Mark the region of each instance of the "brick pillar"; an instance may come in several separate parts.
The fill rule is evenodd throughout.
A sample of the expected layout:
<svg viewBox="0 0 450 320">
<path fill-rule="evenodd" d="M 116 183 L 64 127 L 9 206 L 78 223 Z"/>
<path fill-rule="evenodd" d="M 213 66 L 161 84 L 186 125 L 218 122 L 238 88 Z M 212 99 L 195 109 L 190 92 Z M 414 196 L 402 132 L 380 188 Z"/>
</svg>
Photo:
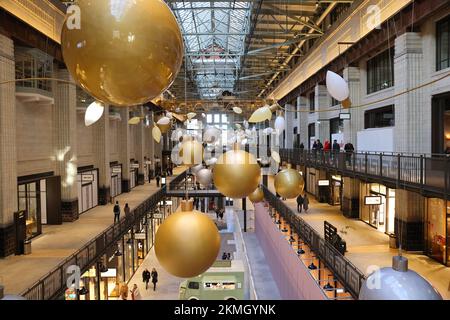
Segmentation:
<svg viewBox="0 0 450 320">
<path fill-rule="evenodd" d="M 402 249 L 409 251 L 424 251 L 424 228 L 425 206 L 425 198 L 417 193 L 399 189 L 396 189 L 395 198 L 395 233 L 397 236 L 397 242 L 402 244 Z"/>
<path fill-rule="evenodd" d="M 145 183 L 144 174 L 144 165 L 145 159 L 144 161 L 145 151 L 145 125 L 144 121 L 141 121 L 137 126 L 137 133 L 135 143 L 135 160 L 139 161 L 138 178 L 138 184 L 141 185 Z M 144 116 L 144 107 L 139 105 L 138 110 L 139 110 L 138 114 L 142 117 Z"/>
<path fill-rule="evenodd" d="M 354 146 L 356 150 L 357 146 L 357 132 L 364 130 L 364 113 L 362 108 L 352 108 L 348 110 L 342 110 L 342 112 L 350 112 L 351 116 L 351 120 L 344 120 L 344 143 L 351 142 Z M 360 105 L 361 101 L 360 69 L 356 67 L 348 67 L 344 69 L 343 75 L 344 79 L 348 82 L 350 97 L 353 106 Z"/>
<path fill-rule="evenodd" d="M 110 202 L 110 187 L 111 183 L 110 164 L 110 150 L 109 141 L 110 137 L 109 128 L 109 106 L 105 106 L 104 115 L 96 123 L 92 125 L 93 133 L 93 144 L 94 162 L 94 166 L 99 169 L 99 190 L 98 194 L 99 200 L 99 204 L 104 205 Z"/>
<path fill-rule="evenodd" d="M 55 101 L 53 107 L 54 138 L 53 138 L 54 148 L 56 152 L 56 167 L 55 174 L 61 176 L 61 207 L 62 221 L 67 222 L 71 222 L 78 219 L 78 200 L 77 177 L 77 125 L 76 102 L 76 85 L 57 82 L 54 85 L 54 95 Z M 55 75 L 57 79 L 72 80 L 67 69 L 56 70 Z"/>
<path fill-rule="evenodd" d="M 418 90 L 402 95 L 395 98 L 395 122 L 394 149 L 399 152 L 426 153 L 431 153 L 431 110 L 429 106 L 425 110 L 424 90 Z M 399 93 L 417 86 L 423 83 L 423 59 L 422 40 L 419 33 L 408 32 L 396 37 L 395 44 L 394 70 L 395 88 L 395 93 Z"/>
<path fill-rule="evenodd" d="M 18 211 L 17 188 L 17 167 L 16 144 L 16 127 L 15 84 L 10 82 L 10 84 L 0 85 L 0 257 L 4 257 L 15 253 L 15 239 L 14 212 Z M 13 80 L 15 78 L 14 44 L 12 40 L 0 34 L 0 81 Z"/>
<path fill-rule="evenodd" d="M 328 92 L 326 86 L 322 85 L 316 85 L 315 90 L 315 100 L 316 110 L 329 109 L 329 105 L 330 105 Z M 330 139 L 330 124 L 328 120 L 324 121 L 316 121 L 316 139 L 320 139 L 320 140 L 323 145 L 325 141 Z M 318 114 L 318 120 L 322 119 L 321 113 Z"/>
<path fill-rule="evenodd" d="M 360 190 L 360 182 L 359 180 L 347 177 L 343 177 L 343 190 L 342 211 L 344 216 L 348 218 L 359 218 Z"/>
<path fill-rule="evenodd" d="M 297 99 L 298 106 L 300 111 L 299 116 L 299 127 L 300 139 L 300 143 L 303 143 L 306 151 L 308 148 L 309 143 L 308 138 L 308 113 L 306 112 L 309 108 L 308 100 L 307 98 L 303 96 L 299 96 Z"/>
<path fill-rule="evenodd" d="M 122 192 L 130 192 L 130 178 L 129 174 L 130 170 L 130 145 L 131 141 L 130 136 L 130 125 L 128 124 L 129 118 L 129 108 L 128 107 L 124 108 L 121 108 L 119 112 L 120 112 L 121 120 L 119 124 L 119 156 L 119 160 L 122 165 Z"/>
</svg>

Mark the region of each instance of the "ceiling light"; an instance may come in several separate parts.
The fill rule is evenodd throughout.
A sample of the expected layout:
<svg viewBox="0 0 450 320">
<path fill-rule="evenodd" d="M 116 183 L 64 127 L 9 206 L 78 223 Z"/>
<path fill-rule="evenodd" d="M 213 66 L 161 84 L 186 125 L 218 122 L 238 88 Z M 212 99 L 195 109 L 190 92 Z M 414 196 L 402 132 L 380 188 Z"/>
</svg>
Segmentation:
<svg viewBox="0 0 450 320">
<path fill-rule="evenodd" d="M 317 269 L 317 265 L 316 267 L 313 261 L 308 267 L 308 269 L 312 270 L 316 270 Z"/>
<path fill-rule="evenodd" d="M 328 282 L 324 287 L 323 285 L 323 289 L 326 291 L 333 291 L 334 287 Z"/>
</svg>

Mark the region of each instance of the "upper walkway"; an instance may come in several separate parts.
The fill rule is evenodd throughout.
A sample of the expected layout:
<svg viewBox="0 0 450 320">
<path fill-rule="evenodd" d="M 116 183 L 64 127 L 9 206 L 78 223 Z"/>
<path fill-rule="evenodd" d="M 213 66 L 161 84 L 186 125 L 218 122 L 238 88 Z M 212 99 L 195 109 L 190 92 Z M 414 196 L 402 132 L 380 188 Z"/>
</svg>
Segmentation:
<svg viewBox="0 0 450 320">
<path fill-rule="evenodd" d="M 102 206 L 98 206 L 80 215 L 79 219 L 71 223 L 64 223 L 61 225 L 47 225 L 43 226 L 42 234 L 32 240 L 32 253 L 28 255 L 10 256 L 0 260 L 0 281 L 5 287 L 6 294 L 19 294 L 30 287 L 60 263 L 73 254 L 87 243 L 109 227 L 114 223 L 113 204 L 109 204 Z M 128 193 L 124 193 L 116 197 L 115 200 L 119 201 L 122 211 L 121 218 L 123 214 L 123 207 L 127 202 L 132 210 L 138 206 L 150 196 L 160 190 L 156 185 L 156 181 L 152 179 L 152 182 L 141 185 L 134 188 Z M 178 167 L 174 169 L 174 175 L 168 178 L 169 182 L 187 169 L 184 167 Z"/>
</svg>

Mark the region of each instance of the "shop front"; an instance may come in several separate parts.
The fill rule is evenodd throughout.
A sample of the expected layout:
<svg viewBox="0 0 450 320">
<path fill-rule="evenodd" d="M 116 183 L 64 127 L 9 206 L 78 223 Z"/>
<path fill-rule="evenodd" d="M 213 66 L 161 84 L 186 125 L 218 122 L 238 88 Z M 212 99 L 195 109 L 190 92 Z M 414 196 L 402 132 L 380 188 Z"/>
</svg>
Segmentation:
<svg viewBox="0 0 450 320">
<path fill-rule="evenodd" d="M 377 183 L 361 183 L 360 209 L 360 219 L 381 232 L 388 234 L 395 234 L 395 189 L 392 189 Z"/>
<path fill-rule="evenodd" d="M 306 168 L 306 191 L 311 194 L 315 196 L 319 195 L 318 194 L 318 185 L 319 175 L 319 171 L 314 168 Z"/>
<path fill-rule="evenodd" d="M 97 206 L 98 204 L 98 169 L 94 169 L 92 168 L 79 168 L 77 177 L 78 189 L 78 210 L 79 214 L 83 213 Z"/>
<path fill-rule="evenodd" d="M 438 198 L 427 198 L 426 213 L 425 244 L 426 242 L 426 254 L 430 257 L 443 264 L 450 266 L 450 250 L 449 246 L 450 242 L 450 201 L 446 201 Z"/>
<path fill-rule="evenodd" d="M 42 225 L 51 224 L 62 224 L 61 205 L 61 180 L 59 176 L 53 176 L 50 172 L 49 174 L 21 177 L 18 178 L 18 211 L 24 211 L 26 235 L 27 240 L 42 234 Z"/>
<path fill-rule="evenodd" d="M 134 188 L 138 185 L 139 169 L 139 163 L 135 162 L 131 162 L 130 165 L 129 181 L 130 185 L 130 190 Z"/>
<path fill-rule="evenodd" d="M 121 194 L 122 192 L 122 165 L 116 163 L 111 165 L 110 169 L 111 179 L 111 190 L 110 188 L 111 197 L 113 198 Z"/>
</svg>

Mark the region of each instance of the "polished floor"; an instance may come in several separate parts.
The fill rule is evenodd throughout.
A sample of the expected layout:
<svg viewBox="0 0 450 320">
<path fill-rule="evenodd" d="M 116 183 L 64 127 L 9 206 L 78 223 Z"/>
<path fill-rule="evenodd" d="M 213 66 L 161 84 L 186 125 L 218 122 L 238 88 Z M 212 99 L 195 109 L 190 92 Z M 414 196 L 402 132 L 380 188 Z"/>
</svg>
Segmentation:
<svg viewBox="0 0 450 320">
<path fill-rule="evenodd" d="M 298 214 L 321 235 L 324 236 L 324 221 L 327 221 L 337 227 L 339 234 L 346 242 L 348 252 L 344 255 L 361 271 L 367 275 L 369 266 L 389 267 L 392 266 L 392 256 L 399 254 L 397 249 L 393 249 L 389 248 L 389 237 L 385 234 L 380 232 L 358 219 L 349 219 L 343 216 L 338 206 L 333 206 L 317 202 L 313 196 L 309 196 L 310 206 L 308 213 L 304 213 Z M 415 271 L 424 277 L 440 292 L 444 299 L 450 299 L 450 267 L 447 267 L 422 254 L 408 253 L 403 252 L 403 255 L 407 257 L 409 261 L 409 268 Z M 291 199 L 285 201 L 292 210 L 296 212 L 297 208 L 296 199 Z M 273 178 L 269 177 L 269 189 L 274 192 L 273 182 Z"/>
</svg>

